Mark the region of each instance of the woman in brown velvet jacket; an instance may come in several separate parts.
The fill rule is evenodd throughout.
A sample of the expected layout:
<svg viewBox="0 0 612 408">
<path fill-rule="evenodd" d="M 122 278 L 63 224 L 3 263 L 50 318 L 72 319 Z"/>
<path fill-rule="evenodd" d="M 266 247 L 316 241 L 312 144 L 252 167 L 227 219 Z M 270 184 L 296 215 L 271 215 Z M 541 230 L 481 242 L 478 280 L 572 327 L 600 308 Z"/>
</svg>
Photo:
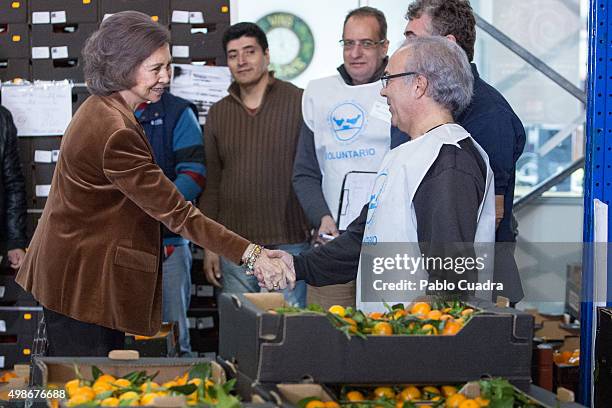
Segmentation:
<svg viewBox="0 0 612 408">
<path fill-rule="evenodd" d="M 160 223 L 191 241 L 237 262 L 244 262 L 256 270 L 268 272 L 268 287 L 284 286 L 282 276 L 286 271 L 278 261 L 269 259 L 264 250 L 202 215 L 198 209 L 186 201 L 154 161 L 151 147 L 133 112 L 140 103 L 158 101 L 169 81 L 170 52 L 168 31 L 144 14 L 136 12 L 121 12 L 109 17 L 88 40 L 83 52 L 87 86 L 92 94 L 75 114 L 62 140 L 61 150 L 47 203 L 16 281 L 43 305 L 49 344 L 48 355 L 106 355 L 110 350 L 123 347 L 124 332 L 151 336 L 160 328 L 162 278 L 160 264 Z"/>
</svg>

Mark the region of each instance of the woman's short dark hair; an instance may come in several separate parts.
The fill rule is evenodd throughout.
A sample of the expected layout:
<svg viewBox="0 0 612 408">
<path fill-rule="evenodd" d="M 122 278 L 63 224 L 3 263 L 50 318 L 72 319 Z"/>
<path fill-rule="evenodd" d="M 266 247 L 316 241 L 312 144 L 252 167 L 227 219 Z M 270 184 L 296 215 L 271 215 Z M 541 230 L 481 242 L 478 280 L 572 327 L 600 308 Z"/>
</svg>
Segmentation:
<svg viewBox="0 0 612 408">
<path fill-rule="evenodd" d="M 229 27 L 224 34 L 222 40 L 223 50 L 227 56 L 227 44 L 231 41 L 243 37 L 243 36 L 255 38 L 257 42 L 261 47 L 264 52 L 268 49 L 268 43 L 266 35 L 262 29 L 256 24 L 249 22 L 240 22 Z"/>
<path fill-rule="evenodd" d="M 124 11 L 112 15 L 103 21 L 99 29 L 89 37 L 82 52 L 84 63 L 84 75 L 87 86 L 91 93 L 97 95 L 108 95 L 114 92 L 132 88 L 135 84 L 134 74 L 141 63 L 157 50 L 170 42 L 170 33 L 166 28 L 156 22 L 152 21 L 150 16 L 136 11 Z"/>
</svg>

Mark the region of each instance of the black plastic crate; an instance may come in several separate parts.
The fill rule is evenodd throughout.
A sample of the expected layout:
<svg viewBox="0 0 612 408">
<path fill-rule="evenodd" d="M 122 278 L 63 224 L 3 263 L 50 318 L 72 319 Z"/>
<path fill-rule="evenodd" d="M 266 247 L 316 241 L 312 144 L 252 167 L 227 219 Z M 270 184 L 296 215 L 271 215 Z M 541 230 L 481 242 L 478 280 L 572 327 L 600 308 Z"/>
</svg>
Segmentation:
<svg viewBox="0 0 612 408">
<path fill-rule="evenodd" d="M 27 23 L 27 0 L 0 0 L 0 24 L 15 23 Z"/>
<path fill-rule="evenodd" d="M 127 334 L 125 340 L 125 348 L 129 350 L 138 350 L 140 357 L 176 357 L 179 355 L 178 338 L 178 324 L 174 322 L 172 323 L 163 323 L 159 332 L 154 336 L 149 337 Z"/>
<path fill-rule="evenodd" d="M 11 59 L 4 59 L 0 60 L 0 82 L 3 82 L 19 78 L 26 80 L 31 80 L 30 60 L 27 58 L 23 58 L 15 59 L 9 58 Z"/>
<path fill-rule="evenodd" d="M 76 83 L 80 83 L 84 82 L 84 78 L 81 58 L 71 58 L 67 59 L 56 60 L 48 59 L 32 60 L 32 78 L 35 80 L 47 80 L 47 81 L 68 79 Z"/>
<path fill-rule="evenodd" d="M 321 383 L 411 383 L 415 384 L 432 383 L 443 379 L 448 382 L 465 382 L 482 376 L 503 377 L 524 389 L 531 381 L 530 371 L 533 333 L 533 316 L 509 308 L 497 308 L 489 302 L 475 300 L 468 303 L 485 312 L 475 315 L 455 336 L 368 336 L 367 340 L 354 337 L 349 339 L 332 325 L 326 317 L 318 314 L 282 315 L 265 312 L 268 309 L 284 305 L 283 295 L 272 293 L 239 295 L 222 294 L 219 299 L 220 327 L 219 357 L 231 362 L 235 362 L 239 371 L 258 382 L 298 382 L 307 377 Z M 278 364 L 289 360 L 292 364 Z M 420 367 L 416 371 L 409 367 Z"/>
<path fill-rule="evenodd" d="M 229 24 L 208 24 L 175 24 L 171 26 L 172 46 L 172 51 L 173 57 L 182 58 L 189 58 L 199 60 L 221 57 L 225 55 L 222 45 L 222 37 Z"/>
<path fill-rule="evenodd" d="M 198 22 L 209 23 L 230 23 L 230 4 L 229 0 L 171 0 L 170 5 L 170 24 L 189 23 Z M 189 14 L 189 20 L 185 21 L 185 12 Z"/>
<path fill-rule="evenodd" d="M 193 309 L 193 308 L 187 311 L 190 329 L 189 328 L 191 346 L 193 351 L 198 353 L 213 352 L 217 352 L 218 348 L 219 330 L 219 317 L 216 309 L 210 308 Z"/>
<path fill-rule="evenodd" d="M 33 336 L 36 332 L 42 312 L 42 307 L 20 306 L 2 306 L 0 309 L 0 335 L 20 335 Z"/>
<path fill-rule="evenodd" d="M 247 389 L 243 389 L 240 395 L 244 398 L 249 398 L 253 395 L 260 396 L 263 400 L 282 408 L 297 408 L 300 400 L 307 397 L 314 397 L 322 401 L 339 401 L 341 387 L 336 385 L 316 384 L 303 383 L 299 384 L 262 384 L 254 383 Z M 527 389 L 518 391 L 530 397 L 538 403 L 537 407 L 554 408 L 585 408 L 581 405 L 573 402 L 560 402 L 556 395 L 539 387 L 531 385 Z M 442 381 L 438 383 L 432 383 L 431 385 L 437 386 L 450 383 Z M 429 404 L 417 405 L 420 406 L 432 406 Z M 455 384 L 454 385 L 460 386 L 463 384 Z"/>
<path fill-rule="evenodd" d="M 12 336 L 0 335 L 0 369 L 11 369 L 16 364 L 30 363 L 34 335 L 26 336 L 27 335 L 19 336 Z"/>
<path fill-rule="evenodd" d="M 99 21 L 102 21 L 107 15 L 116 13 L 121 11 L 132 10 L 139 11 L 152 16 L 153 20 L 158 22 L 164 25 L 168 25 L 169 18 L 168 14 L 169 10 L 169 0 L 100 0 L 99 7 Z"/>
<path fill-rule="evenodd" d="M 22 289 L 15 281 L 15 274 L 6 274 L 0 275 L 0 305 L 5 306 L 12 306 L 17 304 L 21 306 L 34 306 L 36 302 L 32 295 Z"/>
<path fill-rule="evenodd" d="M 33 24 L 44 21 L 48 18 L 49 23 L 85 23 L 89 22 L 94 23 L 98 21 L 98 0 L 73 1 L 59 0 L 29 0 L 29 9 L 30 23 Z"/>
<path fill-rule="evenodd" d="M 11 59 L 25 59 L 29 58 L 29 37 L 30 33 L 28 24 L 12 23 L 0 24 L 0 60 Z"/>
</svg>

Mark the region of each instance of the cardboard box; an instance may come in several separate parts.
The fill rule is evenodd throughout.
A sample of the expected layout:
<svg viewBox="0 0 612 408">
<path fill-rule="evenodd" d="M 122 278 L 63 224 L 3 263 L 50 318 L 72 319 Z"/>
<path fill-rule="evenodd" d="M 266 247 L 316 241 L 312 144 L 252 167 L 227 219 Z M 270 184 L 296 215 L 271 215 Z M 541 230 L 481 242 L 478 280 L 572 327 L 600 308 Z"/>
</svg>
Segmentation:
<svg viewBox="0 0 612 408">
<path fill-rule="evenodd" d="M 29 58 L 29 28 L 27 24 L 16 24 L 11 23 L 0 25 L 0 60 L 11 59 L 25 59 Z"/>
<path fill-rule="evenodd" d="M 177 24 L 171 27 L 172 42 L 171 51 L 174 58 L 189 58 L 199 60 L 224 56 L 224 51 L 222 45 L 222 38 L 225 31 L 228 27 L 228 24 L 207 24 L 203 25 Z"/>
<path fill-rule="evenodd" d="M 525 312 L 531 314 L 534 318 L 536 330 L 535 329 L 534 337 L 540 341 L 545 342 L 563 342 L 566 337 L 575 335 L 578 333 L 569 328 L 564 324 L 562 315 L 547 315 L 541 314 L 535 309 L 526 309 Z"/>
<path fill-rule="evenodd" d="M 34 25 L 39 24 L 49 24 L 84 23 L 94 23 L 98 21 L 98 0 L 94 0 L 78 1 L 74 0 L 70 1 L 60 0 L 29 0 L 29 11 L 30 23 Z"/>
<path fill-rule="evenodd" d="M 168 13 L 169 11 L 169 0 L 100 0 L 99 11 L 99 21 L 102 21 L 107 15 L 116 13 L 121 11 L 132 10 L 139 11 L 152 16 L 153 20 L 157 21 L 163 25 L 168 25 L 169 19 Z"/>
<path fill-rule="evenodd" d="M 217 23 L 221 23 L 230 24 L 230 4 L 229 0 L 171 0 L 170 5 L 170 24 L 184 24 Z"/>
<path fill-rule="evenodd" d="M 25 58 L 19 59 L 6 59 L 0 60 L 0 82 L 10 81 L 14 79 L 19 78 L 26 80 L 31 80 L 30 63 L 29 59 Z"/>
<path fill-rule="evenodd" d="M 0 24 L 19 23 L 27 23 L 27 7 L 26 0 L 0 0 Z"/>
<path fill-rule="evenodd" d="M 486 312 L 475 316 L 454 336 L 397 335 L 393 336 L 367 336 L 367 340 L 354 337 L 348 338 L 331 324 L 325 315 L 313 314 L 283 315 L 268 313 L 267 310 L 285 305 L 282 294 L 270 293 L 237 295 L 222 294 L 219 299 L 220 329 L 219 356 L 227 361 L 235 363 L 238 371 L 257 382 L 298 382 L 307 377 L 321 383 L 407 383 L 416 384 L 431 383 L 443 379 L 449 382 L 461 382 L 486 375 L 505 378 L 519 386 L 527 386 L 531 380 L 530 369 L 533 332 L 533 316 L 515 310 L 497 308 L 490 303 L 475 299 L 469 304 Z M 292 364 L 278 364 L 289 360 Z M 419 366 L 419 370 L 406 369 Z"/>
<path fill-rule="evenodd" d="M 79 370 L 85 380 L 92 380 L 92 366 L 96 366 L 105 373 L 112 375 L 117 378 L 137 370 L 146 370 L 148 374 L 159 373 L 154 380 L 161 384 L 182 375 L 194 365 L 199 363 L 210 362 L 212 370 L 212 378 L 215 383 L 222 384 L 226 381 L 225 373 L 219 364 L 206 359 L 192 358 L 140 358 L 136 360 L 114 360 L 109 358 L 93 357 L 34 357 L 34 363 L 37 373 L 34 385 L 45 387 L 49 385 L 63 386 L 68 381 L 75 378 L 75 368 Z"/>
<path fill-rule="evenodd" d="M 36 332 L 38 327 L 38 323 L 42 315 L 42 307 L 15 306 L 4 306 L 0 308 L 0 335 L 28 335 L 33 336 Z"/>
</svg>

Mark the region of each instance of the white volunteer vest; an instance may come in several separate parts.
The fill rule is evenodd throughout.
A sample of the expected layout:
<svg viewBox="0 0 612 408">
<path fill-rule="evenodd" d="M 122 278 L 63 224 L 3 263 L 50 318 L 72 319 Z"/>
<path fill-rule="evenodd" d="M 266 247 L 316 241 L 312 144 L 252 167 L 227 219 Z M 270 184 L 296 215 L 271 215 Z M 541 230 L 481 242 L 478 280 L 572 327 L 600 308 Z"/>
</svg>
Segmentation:
<svg viewBox="0 0 612 408">
<path fill-rule="evenodd" d="M 311 81 L 304 92 L 302 102 L 302 109 L 304 121 L 314 134 L 314 141 L 317 158 L 322 176 L 322 190 L 327 204 L 335 220 L 337 221 L 342 185 L 345 175 L 352 171 L 377 171 L 385 155 L 389 151 L 391 118 L 386 99 L 380 96 L 381 85 L 380 80 L 369 84 L 351 86 L 346 84 L 339 74 Z M 368 201 L 364 200 L 363 205 Z"/>
<path fill-rule="evenodd" d="M 363 245 L 375 246 L 381 243 L 406 242 L 418 243 L 416 214 L 413 203 L 414 196 L 425 175 L 438 156 L 443 145 L 448 144 L 458 146 L 458 142 L 471 136 L 460 125 L 448 124 L 436 128 L 416 139 L 408 142 L 390 151 L 385 158 L 378 173 L 371 195 L 363 241 Z M 484 196 L 479 208 L 475 242 L 493 243 L 495 239 L 495 205 L 493 173 L 490 167 L 488 157 L 484 150 L 472 139 L 487 166 L 487 172 Z M 358 308 L 368 312 L 385 310 L 382 302 L 362 302 L 362 266 L 360 262 L 357 278 L 356 304 Z M 493 262 L 492 254 L 487 253 L 487 271 L 479 274 L 479 281 L 490 279 Z M 427 279 L 427 273 L 422 269 L 415 275 L 409 276 L 405 274 L 404 278 L 410 280 Z M 402 272 L 395 271 L 392 280 L 399 280 Z M 408 256 L 420 256 L 418 245 L 414 245 L 415 253 Z M 426 292 L 411 291 L 410 295 L 420 295 Z"/>
</svg>

